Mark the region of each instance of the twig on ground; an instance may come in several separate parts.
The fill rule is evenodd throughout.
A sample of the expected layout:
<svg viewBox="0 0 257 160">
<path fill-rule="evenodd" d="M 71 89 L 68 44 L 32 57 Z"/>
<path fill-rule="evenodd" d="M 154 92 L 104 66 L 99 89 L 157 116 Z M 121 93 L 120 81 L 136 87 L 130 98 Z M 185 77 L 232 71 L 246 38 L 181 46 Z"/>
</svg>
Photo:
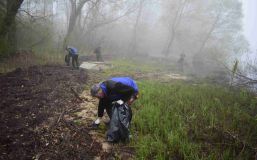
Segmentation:
<svg viewBox="0 0 257 160">
<path fill-rule="evenodd" d="M 60 115 L 56 123 L 57 125 L 60 121 L 60 119 L 61 121 L 66 111 L 66 109 L 64 109 L 62 113 Z"/>
<path fill-rule="evenodd" d="M 90 150 L 91 150 L 95 141 L 95 139 L 93 139 L 93 141 L 90 146 Z"/>
<path fill-rule="evenodd" d="M 83 100 L 75 90 L 71 87 L 71 89 L 70 87 L 71 91 L 75 96 L 75 97 L 81 101 L 83 101 Z"/>
</svg>

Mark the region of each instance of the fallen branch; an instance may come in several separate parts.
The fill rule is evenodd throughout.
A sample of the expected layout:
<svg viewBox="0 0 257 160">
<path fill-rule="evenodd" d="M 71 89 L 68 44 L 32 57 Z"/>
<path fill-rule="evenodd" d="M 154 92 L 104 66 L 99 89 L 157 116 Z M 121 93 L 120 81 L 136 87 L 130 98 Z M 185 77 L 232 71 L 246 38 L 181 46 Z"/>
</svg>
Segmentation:
<svg viewBox="0 0 257 160">
<path fill-rule="evenodd" d="M 69 121 L 62 119 L 62 123 L 63 121 L 65 125 L 71 130 L 76 132 L 77 133 L 85 136 L 86 134 L 86 137 L 91 139 L 91 137 L 89 133 L 85 132 L 77 127 L 72 121 Z"/>
<path fill-rule="evenodd" d="M 237 79 L 239 81 L 234 82 L 232 79 L 231 85 L 237 87 L 243 87 L 255 84 L 257 84 L 257 79 L 254 79 L 249 77 L 245 75 L 239 71 L 234 71 L 230 69 L 227 65 L 220 61 L 216 60 L 219 64 L 220 64 L 227 70 L 229 74 L 233 76 L 233 79 Z"/>
<path fill-rule="evenodd" d="M 63 111 L 60 115 L 56 123 L 57 124 L 61 121 L 66 111 L 67 110 L 63 110 Z"/>
<path fill-rule="evenodd" d="M 95 139 L 93 139 L 93 141 L 90 146 L 90 151 L 92 149 L 94 142 L 95 144 Z"/>
<path fill-rule="evenodd" d="M 71 91 L 75 96 L 75 97 L 81 101 L 83 101 L 83 100 L 75 90 L 71 87 L 71 89 L 70 87 Z"/>
<path fill-rule="evenodd" d="M 240 153 L 241 155 L 241 153 L 246 147 L 254 151 L 255 152 L 257 151 L 256 148 L 253 147 L 245 141 L 239 138 L 239 136 L 232 133 L 228 131 L 224 131 L 216 127 L 214 127 L 212 128 L 219 132 L 223 135 L 226 135 L 233 139 L 235 142 L 239 143 L 243 146 Z"/>
<path fill-rule="evenodd" d="M 55 117 L 53 122 L 49 125 L 49 129 L 52 130 L 54 126 L 55 126 L 62 120 L 65 113 L 66 113 L 67 109 L 63 109 L 63 110 L 57 119 L 57 116 Z"/>
</svg>

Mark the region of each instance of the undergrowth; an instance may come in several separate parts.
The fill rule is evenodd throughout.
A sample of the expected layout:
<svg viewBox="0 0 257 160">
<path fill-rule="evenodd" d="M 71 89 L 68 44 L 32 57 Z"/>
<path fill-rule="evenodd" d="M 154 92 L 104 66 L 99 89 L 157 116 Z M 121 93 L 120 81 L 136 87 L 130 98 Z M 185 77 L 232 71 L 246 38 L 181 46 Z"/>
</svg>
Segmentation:
<svg viewBox="0 0 257 160">
<path fill-rule="evenodd" d="M 167 84 L 151 81 L 139 81 L 140 97 L 133 107 L 134 109 L 134 116 L 132 130 L 134 137 L 132 145 L 136 147 L 137 155 L 137 159 L 186 159 L 190 160 L 205 159 L 255 159 L 257 144 L 257 98 L 246 91 L 242 90 L 233 90 L 211 85 L 198 85 L 194 86 L 190 84 L 178 83 Z"/>
<path fill-rule="evenodd" d="M 20 52 L 22 53 L 18 53 L 12 57 L 7 58 L 0 61 L 0 73 L 4 73 L 12 71 L 16 69 L 17 68 L 26 68 L 35 65 L 55 64 L 64 64 L 64 53 L 63 55 L 59 53 L 36 53 L 38 54 L 31 52 Z"/>
</svg>

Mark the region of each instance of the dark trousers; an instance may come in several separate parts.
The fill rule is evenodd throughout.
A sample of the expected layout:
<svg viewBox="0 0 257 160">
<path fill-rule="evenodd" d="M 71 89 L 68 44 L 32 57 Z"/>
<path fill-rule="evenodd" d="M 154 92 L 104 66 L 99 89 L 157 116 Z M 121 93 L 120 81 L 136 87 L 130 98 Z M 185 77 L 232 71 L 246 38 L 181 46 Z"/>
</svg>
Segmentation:
<svg viewBox="0 0 257 160">
<path fill-rule="evenodd" d="M 68 67 L 69 65 L 70 61 L 69 63 L 70 59 L 69 54 L 65 55 L 65 62 Z"/>
<path fill-rule="evenodd" d="M 72 58 L 72 64 L 73 68 L 79 68 L 78 59 L 78 55 L 73 55 Z"/>
<path fill-rule="evenodd" d="M 97 61 L 103 61 L 102 57 L 100 53 L 97 53 L 96 56 Z"/>
<path fill-rule="evenodd" d="M 72 57 L 72 64 L 73 68 L 79 68 L 78 57 L 78 55 L 73 55 L 69 54 L 65 56 L 65 61 L 68 67 L 70 63 L 70 57 Z"/>
<path fill-rule="evenodd" d="M 102 98 L 99 100 L 98 111 L 98 117 L 103 117 L 104 111 L 105 109 L 107 113 L 110 119 L 111 119 L 112 113 L 112 102 L 106 98 Z"/>
</svg>

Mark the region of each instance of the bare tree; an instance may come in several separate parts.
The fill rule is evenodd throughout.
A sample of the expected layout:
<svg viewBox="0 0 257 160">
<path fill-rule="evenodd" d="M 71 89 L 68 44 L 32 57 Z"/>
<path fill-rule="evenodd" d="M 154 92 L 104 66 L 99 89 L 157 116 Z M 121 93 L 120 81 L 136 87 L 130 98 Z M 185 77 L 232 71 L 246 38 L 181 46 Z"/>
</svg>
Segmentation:
<svg viewBox="0 0 257 160">
<path fill-rule="evenodd" d="M 0 51 L 8 53 L 8 54 L 14 52 L 16 49 L 16 27 L 15 20 L 16 14 L 17 14 L 20 7 L 23 2 L 23 0 L 9 0 L 5 2 L 7 3 L 1 2 L 0 5 L 0 12 L 2 20 L 1 24 L 0 25 L 0 39 L 1 43 L 4 43 L 3 48 L 0 48 Z M 4 10 L 4 6 L 6 6 L 5 12 Z"/>
<path fill-rule="evenodd" d="M 78 26 L 79 34 L 77 35 L 80 39 L 80 42 L 85 43 L 85 40 L 87 45 L 87 46 L 83 45 L 82 48 L 84 49 L 87 47 L 91 48 L 100 45 L 104 43 L 105 37 L 103 34 L 100 38 L 96 35 L 100 35 L 100 30 L 116 22 L 132 13 L 136 10 L 134 6 L 126 8 L 122 8 L 127 5 L 123 5 L 119 6 L 119 5 L 115 6 L 119 2 L 115 2 L 108 1 L 106 2 L 102 0 L 97 0 L 93 2 L 88 4 L 87 8 L 84 9 L 85 13 L 80 15 L 78 21 Z M 114 6 L 116 7 L 117 11 L 111 10 Z M 125 2 L 120 2 L 122 4 Z M 116 13 L 119 12 L 119 14 Z"/>
<path fill-rule="evenodd" d="M 181 21 L 184 10 L 187 4 L 188 0 L 183 0 L 185 1 L 179 1 L 179 4 L 177 9 L 175 13 L 175 17 L 171 20 L 169 27 L 170 31 L 168 32 L 170 32 L 169 39 L 167 45 L 163 50 L 163 54 L 166 56 L 168 56 L 168 55 L 172 49 L 173 43 L 175 39 L 177 28 L 179 25 Z"/>
<path fill-rule="evenodd" d="M 91 0 L 79 0 L 79 2 L 76 1 L 78 0 L 70 0 L 71 8 L 71 13 L 70 15 L 68 29 L 66 35 L 64 39 L 63 46 L 64 49 L 65 47 L 68 43 L 70 36 L 76 24 L 77 20 L 77 19 L 81 13 L 83 7 L 86 3 L 90 1 Z"/>
<path fill-rule="evenodd" d="M 7 7 L 6 14 L 5 14 L 3 19 L 3 23 L 0 27 L 0 38 L 5 38 L 5 37 L 10 30 L 10 27 L 13 23 L 15 19 L 16 13 L 17 15 L 18 10 L 23 2 L 23 0 L 8 0 L 7 3 Z"/>
<path fill-rule="evenodd" d="M 137 54 L 137 45 L 138 41 L 137 43 L 138 39 L 138 28 L 140 20 L 142 13 L 143 8 L 145 0 L 140 0 L 139 5 L 138 11 L 135 24 L 134 27 L 134 32 L 132 37 L 131 44 L 129 47 L 131 47 L 131 51 L 129 51 L 133 54 Z"/>
</svg>

